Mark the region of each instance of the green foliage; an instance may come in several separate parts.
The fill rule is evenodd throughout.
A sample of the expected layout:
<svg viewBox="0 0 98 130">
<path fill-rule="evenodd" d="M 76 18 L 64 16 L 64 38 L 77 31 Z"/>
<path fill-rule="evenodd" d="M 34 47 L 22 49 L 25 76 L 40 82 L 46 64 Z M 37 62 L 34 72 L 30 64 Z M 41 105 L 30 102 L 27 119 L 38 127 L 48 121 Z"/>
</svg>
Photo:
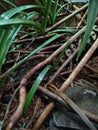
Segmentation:
<svg viewBox="0 0 98 130">
<path fill-rule="evenodd" d="M 84 34 L 83 38 L 79 51 L 77 58 L 77 61 L 78 59 L 82 53 L 87 44 L 87 42 L 89 38 L 93 27 L 98 13 L 98 0 L 90 0 L 89 3 L 88 11 L 87 20 L 86 30 Z"/>
<path fill-rule="evenodd" d="M 12 67 L 10 69 L 6 74 L 0 83 L 0 87 L 2 87 L 2 85 L 8 76 L 15 70 L 24 63 L 32 56 L 42 49 L 44 47 L 49 44 L 53 41 L 63 35 L 61 34 L 57 34 L 55 35 L 43 43 L 37 48 L 34 50 L 28 55 L 17 63 Z"/>
<path fill-rule="evenodd" d="M 40 25 L 37 23 L 33 21 L 29 20 L 26 18 L 24 19 L 14 18 L 12 19 L 7 20 L 5 19 L 1 19 L 0 22 L 0 27 L 11 25 L 13 24 L 14 25 L 22 25 L 20 24 L 25 25 L 31 25 L 37 29 L 35 30 L 37 30 L 41 29 Z M 8 27 L 8 29 L 9 29 L 9 28 Z"/>
<path fill-rule="evenodd" d="M 51 65 L 49 65 L 45 67 L 39 75 L 34 83 L 31 88 L 27 96 L 24 106 L 23 111 L 24 116 L 25 115 L 29 106 L 31 102 L 32 98 L 34 95 L 39 85 L 48 71 L 51 67 Z"/>
<path fill-rule="evenodd" d="M 22 11 L 26 9 L 34 8 L 34 6 L 30 5 L 26 6 L 28 5 L 25 6 L 17 7 L 9 10 L 2 14 L 1 13 L 0 20 L 0 71 L 1 71 L 2 66 L 5 60 L 5 58 L 12 43 L 20 29 L 21 29 L 22 25 L 23 24 L 27 24 L 27 21 L 31 26 L 31 22 L 28 20 L 30 16 L 28 16 L 26 20 L 22 19 L 16 19 L 18 18 L 14 19 L 9 19 L 14 16 L 15 18 L 15 15 L 20 13 L 20 11 Z M 17 24 L 19 25 L 16 25 Z M 8 26 L 9 25 L 11 26 Z"/>
<path fill-rule="evenodd" d="M 53 25 L 56 21 L 57 16 L 60 12 L 65 5 L 63 5 L 63 7 L 59 7 L 58 9 L 58 0 L 55 0 L 54 4 L 52 0 L 35 0 L 37 4 L 37 5 L 41 7 L 40 10 L 41 14 L 40 12 L 41 16 L 43 16 L 43 19 L 41 25 L 42 23 L 42 27 L 43 33 L 44 35 L 47 26 L 49 25 Z"/>
<path fill-rule="evenodd" d="M 35 33 L 37 33 L 37 35 L 41 35 L 45 34 L 46 28 L 51 25 L 53 25 L 56 21 L 57 16 L 58 14 L 66 5 L 61 6 L 63 7 L 58 7 L 58 2 L 60 1 L 56 0 L 55 0 L 54 4 L 52 0 L 35 0 L 37 4 L 38 5 L 28 5 L 17 7 L 16 8 L 15 1 L 16 0 L 12 0 L 15 2 L 13 3 L 12 3 L 8 0 L 4 0 L 5 2 L 9 4 L 11 9 L 7 11 L 0 15 L 0 73 L 2 70 L 2 66 L 5 60 L 6 60 L 6 56 L 14 40 L 18 33 L 24 25 L 33 26 L 35 29 Z M 7 77 L 19 67 L 23 64 L 32 56 L 40 51 L 41 49 L 50 44 L 50 43 L 58 38 L 63 35 L 63 33 L 69 32 L 71 33 L 75 33 L 75 30 L 71 29 L 58 29 L 50 32 L 48 33 L 61 33 L 55 35 L 43 43 L 39 46 L 23 59 L 21 60 L 12 67 L 9 70 L 5 75 L 4 77 L 0 83 L 0 87 L 1 87 Z M 78 58 L 79 58 L 84 49 L 86 45 L 92 29 L 95 22 L 98 11 L 98 0 L 90 0 L 89 3 L 88 13 L 87 22 L 87 28 L 85 32 L 78 56 Z M 46 66 L 37 78 L 35 82 L 29 92 L 27 96 L 25 104 L 23 113 L 25 114 L 36 91 L 39 85 L 48 71 L 52 67 L 49 65 L 47 66 Z M 41 22 L 41 23 L 30 20 L 33 17 L 38 15 L 41 16 L 42 21 Z M 57 59 L 56 62 L 57 63 L 64 53 L 66 49 L 69 44 L 69 41 L 67 45 L 64 49 L 60 54 Z M 30 8 L 37 9 L 36 13 L 35 11 L 28 13 L 22 12 L 27 9 L 32 9 Z"/>
<path fill-rule="evenodd" d="M 8 10 L 7 9 L 0 1 L 0 5 L 4 10 Z"/>
<path fill-rule="evenodd" d="M 44 19 L 42 24 L 43 28 L 43 31 L 44 33 L 47 26 L 48 19 L 50 10 L 51 8 L 50 9 L 51 5 L 51 0 L 47 0 L 45 7 L 44 15 Z"/>
<path fill-rule="evenodd" d="M 57 16 L 58 4 L 58 0 L 55 0 L 55 3 L 53 9 L 52 13 L 53 11 L 52 18 L 52 24 L 55 23 L 56 18 Z"/>
<path fill-rule="evenodd" d="M 56 29 L 50 32 L 51 33 L 70 33 L 75 34 L 77 31 L 74 29 L 67 28 L 63 29 Z"/>
<path fill-rule="evenodd" d="M 12 1 L 14 2 L 11 2 L 8 0 L 2 0 L 5 2 L 10 6 L 12 7 L 16 7 L 15 3 L 17 2 L 14 0 Z"/>
<path fill-rule="evenodd" d="M 12 42 L 17 34 L 21 27 L 20 25 L 19 27 L 13 28 L 12 30 L 10 29 L 6 29 L 8 30 L 4 29 L 1 31 L 0 32 L 1 36 L 0 34 L 1 37 L 0 38 L 0 70 L 1 72 L 1 68 L 2 66 L 4 61 L 10 47 L 12 43 Z"/>
<path fill-rule="evenodd" d="M 4 62 L 8 51 L 11 45 L 17 34 L 20 30 L 22 26 L 23 25 L 28 24 L 26 25 L 30 25 L 34 27 L 35 27 L 36 31 L 41 33 L 42 35 L 45 32 L 47 25 L 49 22 L 49 15 L 51 12 L 51 6 L 52 2 L 51 0 L 49 1 L 41 1 L 41 2 L 36 0 L 36 2 L 38 5 L 39 6 L 35 5 L 27 5 L 18 7 L 14 6 L 16 5 L 7 0 L 4 1 L 9 4 L 9 5 L 13 7 L 13 8 L 7 11 L 0 15 L 0 30 L 2 30 L 0 34 L 1 34 L 0 37 L 0 42 L 1 40 L 0 47 L 0 72 L 2 67 L 2 66 Z M 29 9 L 31 8 L 40 8 L 38 9 L 42 10 L 44 18 L 42 23 L 39 23 L 29 20 L 30 16 L 27 16 L 27 14 L 22 12 L 24 10 Z M 58 1 L 56 1 L 56 3 L 54 7 L 55 7 L 54 9 L 56 10 L 53 12 L 56 13 L 57 5 Z M 22 18 L 21 20 L 18 16 L 22 15 L 20 14 L 26 15 L 22 17 Z M 57 15 L 53 14 L 53 22 L 56 17 L 56 16 Z M 35 14 L 36 16 L 36 13 Z"/>
<path fill-rule="evenodd" d="M 17 13 L 19 15 L 22 14 L 24 13 L 21 11 L 33 8 L 41 8 L 36 5 L 23 5 L 25 6 L 16 7 L 11 9 L 7 11 L 2 14 L 1 13 L 0 19 L 5 19 L 9 20 L 10 18 L 15 16 Z M 16 17 L 17 17 L 18 16 L 16 16 Z"/>
</svg>

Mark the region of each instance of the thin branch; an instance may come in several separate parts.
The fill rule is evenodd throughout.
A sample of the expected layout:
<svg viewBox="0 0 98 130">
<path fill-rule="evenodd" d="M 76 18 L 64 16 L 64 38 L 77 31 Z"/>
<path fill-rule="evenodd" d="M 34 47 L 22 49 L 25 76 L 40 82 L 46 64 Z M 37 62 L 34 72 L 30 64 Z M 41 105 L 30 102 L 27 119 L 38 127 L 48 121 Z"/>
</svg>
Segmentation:
<svg viewBox="0 0 98 130">
<path fill-rule="evenodd" d="M 39 128 L 39 126 L 41 126 L 45 119 L 46 119 L 50 112 L 50 107 L 52 109 L 54 107 L 54 103 L 52 102 L 48 104 L 42 113 L 40 117 L 41 118 L 38 118 L 37 122 L 35 124 L 32 130 L 38 130 Z"/>
<path fill-rule="evenodd" d="M 97 39 L 93 44 L 92 46 L 85 55 L 77 66 L 74 70 L 70 75 L 68 79 L 63 83 L 60 89 L 62 92 L 65 91 L 70 84 L 72 81 L 73 83 L 73 81 L 82 69 L 85 65 L 86 63 L 89 59 L 93 53 L 94 53 L 98 46 L 98 37 Z"/>
<path fill-rule="evenodd" d="M 75 15 L 83 10 L 88 7 L 88 4 L 87 4 L 83 6 L 79 9 L 75 11 L 71 14 L 66 17 L 60 21 L 56 23 L 52 26 L 51 27 L 46 29 L 46 32 L 48 32 L 53 29 L 55 28 L 66 21 L 67 20 L 71 18 Z"/>
<path fill-rule="evenodd" d="M 63 69 L 73 58 L 77 53 L 79 49 L 79 46 L 72 55 L 67 59 L 57 71 L 56 73 L 55 71 L 55 73 L 52 77 L 47 84 L 47 85 L 53 82 L 54 79 L 55 81 L 55 79 L 58 75 Z"/>
<path fill-rule="evenodd" d="M 16 93 L 18 92 L 19 88 L 17 88 L 14 92 L 10 101 L 8 105 L 7 106 L 7 107 L 4 118 L 3 119 L 2 123 L 0 128 L 3 128 L 4 125 L 8 115 L 10 108 L 12 102 L 14 98 Z"/>
</svg>

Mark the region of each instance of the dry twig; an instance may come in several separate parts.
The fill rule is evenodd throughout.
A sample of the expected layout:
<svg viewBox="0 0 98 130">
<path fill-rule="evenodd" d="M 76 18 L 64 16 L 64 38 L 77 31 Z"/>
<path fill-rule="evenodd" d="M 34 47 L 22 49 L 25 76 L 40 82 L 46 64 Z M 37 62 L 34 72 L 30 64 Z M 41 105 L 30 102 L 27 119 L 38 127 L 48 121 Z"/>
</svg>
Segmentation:
<svg viewBox="0 0 98 130">
<path fill-rule="evenodd" d="M 87 3 L 86 5 L 85 5 L 79 9 L 75 11 L 74 12 L 63 19 L 56 23 L 52 26 L 51 27 L 46 29 L 46 32 L 48 32 L 53 29 L 55 28 L 66 21 L 67 20 L 71 18 L 76 15 L 76 14 L 80 12 L 89 6 L 88 5 Z"/>
<path fill-rule="evenodd" d="M 63 84 L 60 89 L 62 92 L 65 91 L 70 84 L 75 78 L 85 65 L 86 63 L 89 59 L 93 53 L 94 53 L 98 46 L 98 37 L 97 39 L 93 44 L 92 46 L 85 55 L 77 66 L 74 70 L 69 77 Z"/>
<path fill-rule="evenodd" d="M 47 85 L 53 82 L 53 81 L 63 69 L 73 58 L 77 53 L 79 49 L 79 46 L 72 55 L 64 62 L 61 66 L 55 73 L 52 77 L 47 84 Z"/>
</svg>

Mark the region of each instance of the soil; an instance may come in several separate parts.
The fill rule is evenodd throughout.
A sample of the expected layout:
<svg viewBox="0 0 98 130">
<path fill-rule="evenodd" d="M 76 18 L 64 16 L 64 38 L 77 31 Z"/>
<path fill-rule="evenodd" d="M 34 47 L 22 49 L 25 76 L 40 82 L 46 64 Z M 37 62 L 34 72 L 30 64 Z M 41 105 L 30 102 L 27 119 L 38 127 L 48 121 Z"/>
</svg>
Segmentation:
<svg viewBox="0 0 98 130">
<path fill-rule="evenodd" d="M 68 108 L 63 106 L 59 101 L 55 101 L 52 97 L 47 96 L 38 89 L 35 94 L 30 105 L 28 110 L 26 116 L 22 116 L 15 124 L 13 128 L 13 130 L 33 130 L 33 128 L 36 122 L 39 118 L 41 114 L 45 109 L 47 105 L 51 102 L 55 102 L 55 106 L 53 110 L 48 115 L 44 122 L 40 127 L 39 130 L 70 130 L 68 129 L 75 130 L 88 130 L 87 126 L 85 125 L 81 119 L 71 108 L 69 110 Z M 5 82 L 4 80 L 3 86 L 0 90 L 0 127 L 2 127 L 2 129 L 6 129 L 6 128 L 10 121 L 10 118 L 13 114 L 17 108 L 19 103 L 19 88 L 15 95 L 16 88 L 17 89 L 18 88 L 21 81 L 24 76 L 33 68 L 46 59 L 73 34 L 68 34 L 51 43 L 50 48 L 51 49 L 45 49 L 41 51 L 32 57 L 9 76 Z M 92 122 L 96 127 L 98 130 L 98 124 L 97 126 L 98 120 L 98 103 L 97 105 L 98 99 L 98 49 L 97 49 L 75 79 L 71 84 L 67 90 L 65 92 L 81 109 L 86 110 L 91 113 L 97 116 L 97 121 L 91 120 Z M 31 40 L 30 42 L 26 41 L 26 42 L 20 44 L 18 43 L 14 44 L 10 49 L 10 50 L 6 58 L 6 60 L 3 66 L 2 73 L 0 76 L 0 79 L 2 79 L 2 75 L 20 60 L 23 58 L 38 46 L 42 43 L 47 40 L 47 38 L 43 38 L 43 39 L 38 38 L 33 41 Z M 58 88 L 62 85 L 65 80 L 67 79 L 79 62 L 80 61 L 76 62 L 76 55 L 63 70 L 57 75 L 55 79 L 52 83 L 53 84 Z M 66 51 L 59 61 L 57 65 L 56 63 L 56 59 L 58 58 L 54 58 L 50 64 L 54 66 L 53 70 L 52 70 L 46 75 L 41 83 L 42 87 L 47 87 L 47 82 L 51 79 L 53 75 L 60 67 L 69 56 L 67 52 Z M 29 79 L 26 85 L 25 84 L 27 93 L 31 90 L 30 89 L 43 68 L 41 68 Z M 81 60 L 82 58 L 88 50 L 88 48 L 92 45 L 87 45 L 87 50 L 84 50 L 83 55 L 80 59 Z M 20 39 L 17 38 L 23 36 L 19 33 L 15 40 L 15 41 Z M 68 49 L 72 50 L 71 51 L 71 55 L 72 54 L 74 50 L 73 50 L 70 45 Z M 73 21 L 74 27 L 77 23 L 76 19 L 74 23 Z M 76 48 L 77 48 L 76 40 L 74 44 Z M 14 46 L 15 45 L 16 48 L 13 52 Z M 24 30 L 27 29 L 29 30 L 29 28 L 23 28 Z M 31 37 L 26 37 L 26 39 L 28 38 L 29 39 Z M 65 120 L 65 116 L 67 115 L 66 119 Z M 53 48 L 54 45 L 58 45 L 54 47 Z"/>
<path fill-rule="evenodd" d="M 98 99 L 98 93 L 97 95 L 98 89 L 98 64 L 98 57 L 96 53 L 94 53 L 94 54 L 90 59 L 85 66 L 78 75 L 75 80 L 71 85 L 70 87 L 71 93 L 68 89 L 66 92 L 67 94 L 69 93 L 71 94 L 69 94 L 72 99 L 81 109 L 85 109 L 95 114 L 98 114 L 97 110 L 98 110 L 97 106 L 98 107 L 97 103 Z M 19 85 L 20 81 L 25 74 L 34 66 L 44 60 L 47 57 L 43 57 L 41 58 L 36 58 L 32 60 L 32 59 L 27 62 L 11 75 L 8 79 L 4 86 L 1 90 L 0 97 L 0 122 L 2 123 L 3 119 L 4 121 L 5 114 L 9 106 L 9 103 L 12 98 L 13 94 L 15 91 L 15 90 Z M 42 93 L 39 91 L 38 90 L 33 98 L 28 111 L 26 117 L 24 117 L 20 118 L 16 125 L 14 126 L 13 130 L 18 130 L 16 129 L 22 130 L 22 129 L 26 130 L 26 128 L 31 129 L 34 124 L 39 117 L 42 112 L 49 103 L 51 101 L 53 101 L 53 99 L 46 96 Z M 73 61 L 70 61 L 69 65 L 64 68 L 63 70 L 58 76 L 53 83 L 54 84 L 59 87 L 63 82 L 68 77 L 71 71 L 73 71 L 74 67 L 78 64 L 74 59 Z M 5 127 L 8 123 L 10 118 L 17 107 L 19 102 L 18 100 L 19 96 L 18 92 L 17 92 L 12 101 L 10 105 L 10 108 L 7 114 L 7 117 L 4 126 L 4 130 L 5 128 Z M 57 130 L 61 128 L 58 127 L 54 128 L 54 127 L 51 129 L 50 121 L 52 120 L 53 114 L 56 111 L 58 111 L 59 107 L 63 108 L 61 107 L 63 106 L 59 103 L 58 102 L 58 106 L 55 106 L 57 110 L 53 109 L 55 110 L 50 114 L 45 121 L 46 122 L 42 125 L 40 130 L 45 130 L 49 129 L 50 130 L 58 128 L 57 129 Z M 14 53 L 14 55 L 9 54 L 8 58 L 9 59 L 5 62 L 3 71 L 6 71 L 11 65 L 15 64 L 15 62 L 11 63 L 12 64 L 8 63 L 6 62 L 16 58 L 14 57 L 17 57 L 17 53 Z M 31 86 L 35 80 L 38 75 L 40 71 L 38 71 L 29 81 L 26 86 L 27 86 L 27 91 L 28 93 L 31 87 Z M 63 63 L 65 56 L 64 56 L 60 62 L 52 73 L 52 74 L 59 68 L 61 63 Z M 49 75 L 47 75 L 41 84 L 44 85 L 46 84 L 49 79 Z M 62 130 L 66 128 L 67 128 L 67 126 L 63 126 Z M 79 86 L 79 89 L 77 90 L 75 86 Z M 84 95 L 81 95 L 81 93 L 83 90 Z M 27 50 L 22 49 L 21 51 L 23 50 L 24 52 Z M 88 87 L 92 87 L 90 89 L 90 91 Z M 69 73 L 65 73 L 63 72 L 67 72 L 68 71 Z M 36 111 L 36 107 L 37 105 L 37 109 Z M 61 110 L 59 111 L 61 112 L 63 111 Z M 93 70 L 94 68 L 95 72 Z M 87 104 L 90 103 L 90 105 Z M 36 114 L 33 113 L 37 112 L 36 113 Z M 51 74 L 50 77 L 51 79 Z M 70 70 L 71 70 L 70 72 L 69 71 Z M 84 90 L 85 88 L 85 92 Z M 94 95 L 95 93 L 95 97 Z"/>
</svg>

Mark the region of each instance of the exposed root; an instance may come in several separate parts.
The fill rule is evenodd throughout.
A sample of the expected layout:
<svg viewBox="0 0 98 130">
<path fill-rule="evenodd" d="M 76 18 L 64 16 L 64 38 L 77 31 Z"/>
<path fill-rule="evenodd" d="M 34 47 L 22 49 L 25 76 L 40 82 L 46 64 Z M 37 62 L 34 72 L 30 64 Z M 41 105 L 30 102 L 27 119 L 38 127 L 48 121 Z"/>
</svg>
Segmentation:
<svg viewBox="0 0 98 130">
<path fill-rule="evenodd" d="M 60 92 L 64 92 L 67 88 L 69 86 L 79 73 L 82 68 L 83 68 L 85 64 L 94 52 L 98 46 L 98 39 L 97 39 L 89 50 L 80 62 L 75 69 L 71 74 L 69 77 L 63 84 L 60 88 Z M 50 113 L 54 107 L 54 104 L 52 108 L 48 108 L 50 109 Z M 90 130 L 94 130 L 95 129 L 96 130 L 96 128 Z M 40 127 L 41 126 L 37 127 L 40 128 Z M 91 126 L 92 128 L 92 123 Z M 88 122 L 88 121 L 87 120 L 87 122 Z M 34 130 L 34 129 L 33 128 L 33 130 Z"/>
<path fill-rule="evenodd" d="M 6 129 L 7 130 L 11 130 L 14 125 L 19 119 L 22 115 L 22 112 L 26 97 L 26 91 L 25 86 L 27 82 L 35 72 L 43 67 L 52 61 L 64 48 L 68 43 L 68 42 L 66 42 L 60 47 L 52 54 L 44 61 L 40 63 L 32 69 L 25 75 L 21 81 L 20 86 L 20 94 L 19 101 L 19 105 L 16 111 L 12 116 L 10 119 L 10 122 Z M 69 39 L 69 44 L 70 43 L 74 41 L 85 31 L 85 27 L 83 28 L 73 36 Z"/>
<path fill-rule="evenodd" d="M 13 115 L 11 116 L 10 121 L 7 127 L 6 126 L 6 130 L 11 130 L 15 123 L 19 120 L 22 115 L 23 107 L 25 102 L 26 96 L 26 88 L 25 87 L 21 87 L 19 93 L 19 103 L 18 107 Z"/>
</svg>

